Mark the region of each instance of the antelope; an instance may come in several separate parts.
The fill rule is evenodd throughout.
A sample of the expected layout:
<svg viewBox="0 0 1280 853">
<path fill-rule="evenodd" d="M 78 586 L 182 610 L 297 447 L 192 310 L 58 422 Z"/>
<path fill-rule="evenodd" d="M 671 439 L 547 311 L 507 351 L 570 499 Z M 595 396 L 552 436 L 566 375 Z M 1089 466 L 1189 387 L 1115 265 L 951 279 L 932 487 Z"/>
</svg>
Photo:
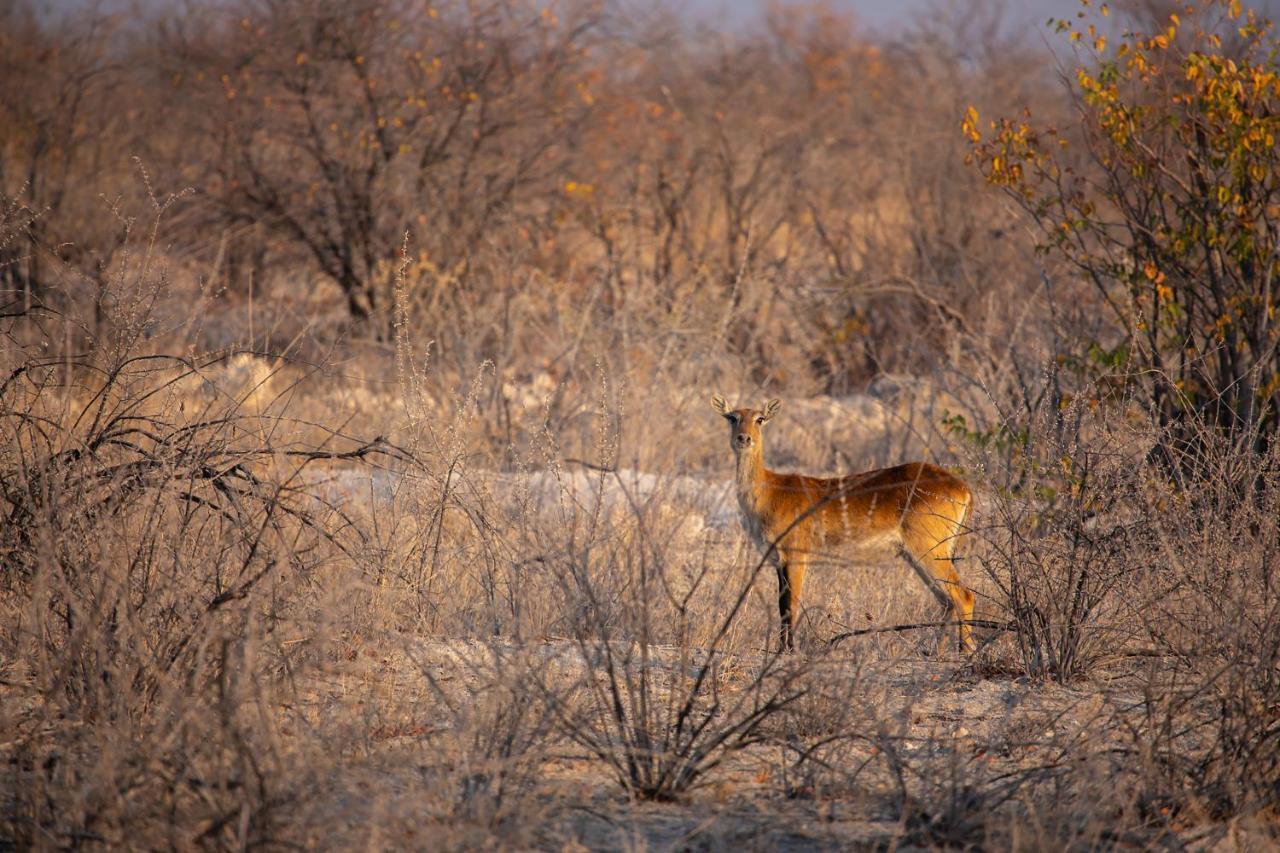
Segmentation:
<svg viewBox="0 0 1280 853">
<path fill-rule="evenodd" d="M 954 550 L 972 504 L 972 492 L 963 481 L 934 464 L 916 462 L 831 479 L 771 471 L 764 464 L 762 427 L 779 412 L 782 402 L 773 398 L 761 409 L 730 409 L 723 395 L 712 396 L 712 407 L 730 423 L 730 445 L 736 458 L 736 490 L 746 532 L 778 573 L 781 651 L 794 651 L 794 630 L 801 592 L 812 555 L 838 545 L 858 556 L 895 554 L 907 563 L 959 627 L 960 646 L 967 652 L 974 648 L 969 625 L 974 605 L 974 594 L 962 584 L 954 565 Z M 939 652 L 946 647 L 946 631 L 939 637 Z"/>
</svg>

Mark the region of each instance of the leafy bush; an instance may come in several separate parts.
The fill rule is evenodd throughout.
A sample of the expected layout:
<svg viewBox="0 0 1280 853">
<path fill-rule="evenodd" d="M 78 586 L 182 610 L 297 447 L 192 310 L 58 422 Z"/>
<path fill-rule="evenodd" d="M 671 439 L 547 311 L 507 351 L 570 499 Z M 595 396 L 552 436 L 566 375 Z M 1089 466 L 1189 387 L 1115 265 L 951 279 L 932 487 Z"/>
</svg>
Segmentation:
<svg viewBox="0 0 1280 853">
<path fill-rule="evenodd" d="M 1105 334 L 1084 340 L 1076 355 L 1082 359 L 1092 350 L 1110 354 L 1118 379 L 1139 389 L 1141 403 L 1162 431 L 1161 452 L 1171 468 L 1194 470 L 1198 422 L 1206 421 L 1262 451 L 1280 427 L 1280 328 L 1275 281 L 1280 270 L 1280 54 L 1271 25 L 1241 10 L 1239 0 L 1220 0 L 1179 8 L 1154 33 L 1126 32 L 1112 43 L 1096 13 L 1084 31 L 1068 20 L 1057 24 L 1080 48 L 1072 93 L 1077 126 L 1063 128 L 1004 118 L 983 129 L 972 107 L 963 126 L 973 145 L 971 156 L 986 178 L 1034 218 L 1044 252 L 1060 257 L 1095 293 L 1091 309 L 1109 320 Z"/>
</svg>

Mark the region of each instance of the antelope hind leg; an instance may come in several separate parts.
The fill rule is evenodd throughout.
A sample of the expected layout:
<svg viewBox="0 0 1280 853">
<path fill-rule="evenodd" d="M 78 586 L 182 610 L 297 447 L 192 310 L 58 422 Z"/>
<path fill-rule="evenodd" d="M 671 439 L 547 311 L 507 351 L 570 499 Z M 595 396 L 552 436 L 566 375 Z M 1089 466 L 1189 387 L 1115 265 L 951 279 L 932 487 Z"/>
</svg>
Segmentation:
<svg viewBox="0 0 1280 853">
<path fill-rule="evenodd" d="M 954 569 L 948 565 L 947 569 L 954 578 L 940 577 L 928 569 L 907 548 L 902 547 L 899 553 L 933 595 L 947 617 L 956 622 L 967 620 L 968 616 L 957 598 L 957 594 L 969 593 L 959 583 L 959 579 Z M 959 630 L 962 649 L 966 651 L 970 650 L 972 642 L 968 635 L 968 625 L 961 625 Z M 947 647 L 947 626 L 941 626 L 936 649 L 940 655 Z M 956 594 L 952 593 L 953 588 Z"/>
</svg>

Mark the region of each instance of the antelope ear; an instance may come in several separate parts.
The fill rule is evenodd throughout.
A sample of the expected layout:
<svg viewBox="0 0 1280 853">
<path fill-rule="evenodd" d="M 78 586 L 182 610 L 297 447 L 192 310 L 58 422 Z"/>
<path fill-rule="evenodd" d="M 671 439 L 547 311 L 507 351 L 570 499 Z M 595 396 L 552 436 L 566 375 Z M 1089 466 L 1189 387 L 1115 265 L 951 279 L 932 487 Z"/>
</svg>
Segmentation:
<svg viewBox="0 0 1280 853">
<path fill-rule="evenodd" d="M 767 421 L 776 415 L 781 407 L 781 401 L 778 399 L 771 399 L 766 404 L 763 411 L 763 419 Z"/>
<path fill-rule="evenodd" d="M 713 409 L 722 415 L 727 415 L 730 410 L 729 409 L 727 402 L 723 396 L 719 394 L 716 394 L 711 397 L 711 404 Z"/>
</svg>

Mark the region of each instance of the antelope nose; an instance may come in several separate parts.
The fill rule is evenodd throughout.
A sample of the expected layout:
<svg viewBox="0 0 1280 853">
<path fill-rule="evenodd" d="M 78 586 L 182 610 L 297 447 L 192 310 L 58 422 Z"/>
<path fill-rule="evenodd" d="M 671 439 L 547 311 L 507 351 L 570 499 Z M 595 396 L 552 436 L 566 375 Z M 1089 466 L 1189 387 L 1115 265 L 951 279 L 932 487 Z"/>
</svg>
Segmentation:
<svg viewBox="0 0 1280 853">
<path fill-rule="evenodd" d="M 736 443 L 740 446 L 745 446 L 750 443 L 750 438 L 747 434 L 740 433 L 735 436 Z"/>
</svg>

